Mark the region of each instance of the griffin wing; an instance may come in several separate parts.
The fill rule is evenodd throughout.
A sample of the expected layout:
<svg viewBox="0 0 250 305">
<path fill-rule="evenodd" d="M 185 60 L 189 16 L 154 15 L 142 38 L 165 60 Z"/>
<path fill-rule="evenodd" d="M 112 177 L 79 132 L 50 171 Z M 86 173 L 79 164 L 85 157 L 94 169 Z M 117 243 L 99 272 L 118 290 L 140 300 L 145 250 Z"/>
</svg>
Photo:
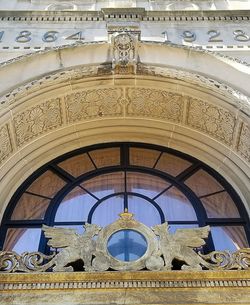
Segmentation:
<svg viewBox="0 0 250 305">
<path fill-rule="evenodd" d="M 47 244 L 55 248 L 63 248 L 71 246 L 77 244 L 78 241 L 80 236 L 76 233 L 75 229 L 58 228 L 46 226 L 47 225 L 42 225 L 42 230 L 44 231 L 45 237 L 49 239 L 48 243 Z"/>
<path fill-rule="evenodd" d="M 201 246 L 205 244 L 205 243 L 204 239 L 208 237 L 210 231 L 210 227 L 208 226 L 204 226 L 206 227 L 199 228 L 181 229 L 177 229 L 176 232 L 172 237 L 174 241 L 181 245 L 186 246 L 193 248 L 196 248 Z"/>
</svg>

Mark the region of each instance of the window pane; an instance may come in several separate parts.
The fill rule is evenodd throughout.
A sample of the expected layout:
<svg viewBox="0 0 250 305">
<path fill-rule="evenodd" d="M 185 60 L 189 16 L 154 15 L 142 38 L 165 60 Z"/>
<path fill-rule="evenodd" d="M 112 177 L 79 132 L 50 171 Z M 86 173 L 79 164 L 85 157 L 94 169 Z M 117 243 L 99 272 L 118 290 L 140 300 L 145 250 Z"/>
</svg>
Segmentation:
<svg viewBox="0 0 250 305">
<path fill-rule="evenodd" d="M 192 224 L 184 225 L 186 224 L 180 225 L 176 225 L 172 224 L 170 225 L 169 226 L 169 231 L 172 235 L 173 234 L 177 231 L 175 230 L 182 229 L 189 229 L 196 228 L 198 227 L 198 223 L 196 226 L 196 224 Z"/>
<path fill-rule="evenodd" d="M 96 197 L 101 198 L 110 194 L 116 193 L 119 192 L 123 192 L 124 190 L 125 183 L 124 172 L 114 172 L 112 173 L 106 174 L 98 176 L 92 179 L 88 180 L 81 184 L 84 188 L 96 196 Z"/>
<path fill-rule="evenodd" d="M 94 165 L 93 164 L 87 154 L 80 155 L 76 156 L 75 156 L 60 163 L 58 165 L 73 176 L 76 177 L 77 177 L 85 173 L 95 169 Z"/>
<path fill-rule="evenodd" d="M 56 222 L 63 221 L 86 221 L 88 216 L 88 214 L 91 208 L 95 203 L 96 199 L 91 196 L 79 187 L 76 187 L 66 196 L 60 204 L 56 213 L 55 220 Z"/>
<path fill-rule="evenodd" d="M 115 196 L 108 199 L 102 202 L 96 209 L 93 214 L 91 223 L 97 224 L 103 227 L 104 227 L 120 218 L 118 217 L 120 216 L 118 215 L 124 211 L 124 196 L 122 195 L 120 196 Z"/>
<path fill-rule="evenodd" d="M 219 227 L 215 226 L 217 227 L 211 227 L 211 232 L 215 247 L 216 250 L 226 250 L 235 251 L 241 248 L 249 247 L 246 236 L 245 232 L 244 227 L 238 226 L 223 226 Z"/>
<path fill-rule="evenodd" d="M 7 233 L 4 245 L 4 250 L 13 251 L 18 252 L 16 253 L 20 254 L 26 251 L 30 252 L 37 251 L 38 251 L 39 241 L 40 243 L 41 229 L 39 228 L 11 228 L 7 230 Z"/>
<path fill-rule="evenodd" d="M 143 223 L 148 226 L 153 226 L 162 222 L 161 221 L 160 215 L 158 211 L 154 205 L 142 198 L 135 196 L 128 196 L 128 211 L 134 214 L 134 218 L 138 221 Z"/>
<path fill-rule="evenodd" d="M 108 241 L 108 250 L 111 255 L 117 259 L 123 261 L 133 261 L 138 259 L 143 256 L 147 249 L 147 242 L 144 236 L 138 232 L 131 230 L 125 229 L 127 230 L 121 230 L 113 234 Z"/>
<path fill-rule="evenodd" d="M 130 148 L 130 154 L 129 156 L 130 160 L 130 164 L 133 165 L 142 166 L 152 168 L 156 162 L 158 157 L 159 157 L 160 153 L 159 151 L 155 150 L 146 149 L 142 148 L 136 148 L 132 147 L 134 148 Z"/>
<path fill-rule="evenodd" d="M 203 170 L 199 170 L 193 175 L 185 181 L 185 183 L 188 187 L 194 191 L 198 197 L 201 196 L 213 193 L 219 191 L 223 190 L 223 188 L 220 183 L 215 180 L 212 176 Z"/>
<path fill-rule="evenodd" d="M 240 216 L 236 206 L 232 199 L 227 192 L 224 192 L 202 198 L 201 200 L 206 210 L 207 214 L 208 217 L 213 218 L 239 218 Z"/>
<path fill-rule="evenodd" d="M 60 228 L 73 229 L 77 232 L 76 233 L 80 234 L 84 234 L 83 233 L 85 230 L 83 225 L 55 225 L 54 227 Z"/>
<path fill-rule="evenodd" d="M 161 171 L 163 171 L 173 176 L 177 176 L 178 175 L 190 166 L 193 165 L 188 161 L 168 153 L 163 153 L 158 162 L 155 168 Z"/>
<path fill-rule="evenodd" d="M 43 219 L 47 209 L 50 202 L 50 200 L 48 199 L 44 199 L 44 198 L 24 193 L 21 197 L 16 206 L 11 217 L 12 220 L 16 220 L 37 219 Z"/>
<path fill-rule="evenodd" d="M 48 170 L 33 182 L 29 188 L 26 190 L 33 193 L 38 194 L 52 198 L 62 187 L 66 184 L 64 180 L 60 179 L 57 175 Z"/>
<path fill-rule="evenodd" d="M 135 172 L 127 172 L 127 191 L 142 194 L 150 198 L 152 198 L 159 194 L 159 193 L 163 191 L 171 185 L 167 182 L 159 177 L 147 174 Z"/>
<path fill-rule="evenodd" d="M 185 195 L 179 190 L 175 187 L 172 187 L 155 200 L 157 203 L 162 209 L 164 214 L 167 221 L 179 221 L 184 220 L 188 221 L 197 220 L 197 217 L 194 209 L 192 205 Z"/>
<path fill-rule="evenodd" d="M 97 167 L 98 168 L 109 166 L 113 166 L 121 164 L 120 163 L 120 148 L 116 147 L 118 148 L 112 148 L 100 149 L 89 152 L 90 155 L 92 159 Z"/>
</svg>

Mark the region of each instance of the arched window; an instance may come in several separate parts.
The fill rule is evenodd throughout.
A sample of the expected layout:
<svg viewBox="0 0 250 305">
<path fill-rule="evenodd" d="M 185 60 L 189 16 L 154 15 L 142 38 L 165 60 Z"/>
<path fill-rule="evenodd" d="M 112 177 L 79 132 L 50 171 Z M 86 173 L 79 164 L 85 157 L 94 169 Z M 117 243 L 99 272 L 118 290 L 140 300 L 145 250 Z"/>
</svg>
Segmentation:
<svg viewBox="0 0 250 305">
<path fill-rule="evenodd" d="M 38 170 L 22 184 L 13 197 L 5 213 L 1 227 L 1 248 L 21 253 L 25 251 L 39 251 L 49 253 L 49 249 L 41 229 L 43 224 L 60 227 L 75 228 L 78 232 L 83 232 L 83 224 L 87 222 L 105 226 L 115 221 L 120 213 L 127 209 L 134 214 L 135 219 L 147 225 L 151 226 L 168 221 L 172 232 L 179 228 L 185 228 L 211 225 L 211 232 L 204 251 L 221 250 L 228 249 L 233 251 L 237 249 L 249 246 L 249 219 L 240 198 L 232 188 L 219 174 L 209 167 L 196 159 L 173 150 L 157 146 L 131 143 L 116 143 L 89 147 L 69 153 L 50 162 Z"/>
</svg>

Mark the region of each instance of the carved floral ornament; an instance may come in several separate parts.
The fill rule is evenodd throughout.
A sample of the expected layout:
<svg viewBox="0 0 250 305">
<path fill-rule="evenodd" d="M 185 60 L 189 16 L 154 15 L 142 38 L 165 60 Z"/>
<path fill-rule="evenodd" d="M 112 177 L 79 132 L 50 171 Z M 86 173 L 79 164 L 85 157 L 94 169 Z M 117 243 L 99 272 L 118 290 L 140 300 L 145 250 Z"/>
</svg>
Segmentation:
<svg viewBox="0 0 250 305">
<path fill-rule="evenodd" d="M 14 252 L 6 251 L 0 252 L 0 271 L 9 273 L 12 272 L 41 272 L 45 271 L 64 272 L 74 271 L 74 263 L 81 261 L 83 266 L 82 271 L 91 272 L 100 272 L 109 270 L 130 271 L 146 270 L 153 271 L 157 271 L 172 270 L 174 259 L 182 262 L 181 269 L 195 271 L 205 269 L 215 270 L 244 269 L 250 269 L 250 248 L 241 249 L 233 253 L 226 251 L 214 251 L 206 255 L 201 254 L 197 249 L 204 245 L 210 230 L 209 226 L 199 228 L 185 229 L 178 229 L 174 234 L 170 234 L 167 222 L 155 226 L 150 228 L 134 219 L 133 214 L 126 211 L 120 214 L 120 218 L 113 223 L 103 228 L 94 224 L 85 223 L 85 232 L 81 235 L 77 233 L 74 229 L 57 228 L 45 226 L 42 228 L 48 241 L 48 245 L 60 250 L 60 251 L 48 256 L 38 252 L 25 252 L 21 255 Z M 131 232 L 141 236 L 144 240 L 146 245 L 145 249 L 138 258 L 127 261 L 114 256 L 109 245 L 110 240 L 119 232 L 126 234 Z M 134 242 L 129 238 L 124 241 L 128 244 Z"/>
</svg>

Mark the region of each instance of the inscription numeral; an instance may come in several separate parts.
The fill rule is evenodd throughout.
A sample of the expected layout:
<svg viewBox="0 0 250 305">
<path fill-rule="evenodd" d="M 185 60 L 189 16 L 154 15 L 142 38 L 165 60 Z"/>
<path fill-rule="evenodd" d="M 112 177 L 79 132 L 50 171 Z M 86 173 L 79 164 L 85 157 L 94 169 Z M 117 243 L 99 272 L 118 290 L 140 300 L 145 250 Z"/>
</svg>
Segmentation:
<svg viewBox="0 0 250 305">
<path fill-rule="evenodd" d="M 43 40 L 45 42 L 52 42 L 56 41 L 58 37 L 57 36 L 58 32 L 56 31 L 49 31 L 47 32 L 43 35 L 42 41 Z"/>
<path fill-rule="evenodd" d="M 16 38 L 15 41 L 21 43 L 26 43 L 30 41 L 31 39 L 30 34 L 31 36 L 31 32 L 26 30 L 23 31 L 22 30 Z"/>
<path fill-rule="evenodd" d="M 86 39 L 83 37 L 82 31 L 80 31 L 76 33 L 69 36 L 64 39 L 67 40 L 74 40 L 78 41 Z"/>
<path fill-rule="evenodd" d="M 196 34 L 193 32 L 188 30 L 183 32 L 182 36 L 185 42 L 192 42 L 196 40 Z"/>
<path fill-rule="evenodd" d="M 243 41 L 249 41 L 250 38 L 249 37 L 243 30 L 236 30 L 233 32 L 234 38 L 237 41 L 245 42 Z"/>
<path fill-rule="evenodd" d="M 216 30 L 210 30 L 206 33 L 211 37 L 209 37 L 208 42 L 223 42 L 223 40 L 217 37 L 221 36 L 220 35 L 220 32 Z"/>
</svg>

